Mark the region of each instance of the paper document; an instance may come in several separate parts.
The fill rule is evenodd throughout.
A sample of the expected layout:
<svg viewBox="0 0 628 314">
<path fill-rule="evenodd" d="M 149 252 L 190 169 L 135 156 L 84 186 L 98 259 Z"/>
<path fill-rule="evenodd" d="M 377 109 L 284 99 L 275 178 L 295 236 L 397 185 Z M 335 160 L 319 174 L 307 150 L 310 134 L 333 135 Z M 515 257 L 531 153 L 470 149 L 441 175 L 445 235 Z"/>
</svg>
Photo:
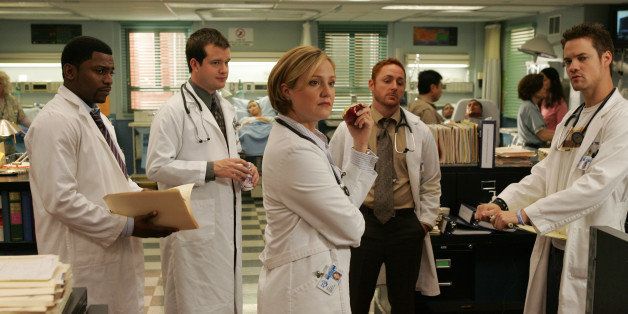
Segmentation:
<svg viewBox="0 0 628 314">
<path fill-rule="evenodd" d="M 154 191 L 128 192 L 112 194 L 107 195 L 103 198 L 111 212 L 129 217 L 133 217 L 147 214 L 156 210 L 158 214 L 153 223 L 158 225 L 177 228 L 183 230 L 197 229 L 199 227 L 192 212 L 190 204 L 190 196 L 193 188 L 193 184 L 186 184 L 166 190 Z"/>
<path fill-rule="evenodd" d="M 10 256 L 0 257 L 0 282 L 5 281 L 47 281 L 52 279 L 59 260 L 57 255 L 27 255 L 25 256 Z"/>
<path fill-rule="evenodd" d="M 567 240 L 567 235 L 561 232 L 557 231 L 553 231 L 545 234 L 543 235 L 545 236 L 558 239 Z M 526 231 L 533 233 L 537 233 L 533 226 L 525 225 L 517 225 L 517 228 Z"/>
</svg>

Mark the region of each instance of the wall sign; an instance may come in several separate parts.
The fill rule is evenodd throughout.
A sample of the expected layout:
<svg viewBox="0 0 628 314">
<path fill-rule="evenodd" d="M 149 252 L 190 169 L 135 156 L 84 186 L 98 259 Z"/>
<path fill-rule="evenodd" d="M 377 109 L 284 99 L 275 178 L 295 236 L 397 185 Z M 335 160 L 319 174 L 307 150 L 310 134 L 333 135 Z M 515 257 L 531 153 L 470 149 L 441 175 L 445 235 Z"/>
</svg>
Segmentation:
<svg viewBox="0 0 628 314">
<path fill-rule="evenodd" d="M 413 37 L 413 41 L 414 45 L 433 46 L 457 46 L 457 27 L 414 27 Z"/>
<path fill-rule="evenodd" d="M 253 28 L 234 27 L 236 28 L 229 28 L 228 33 L 228 39 L 231 45 L 236 46 L 252 46 L 254 41 Z"/>
</svg>

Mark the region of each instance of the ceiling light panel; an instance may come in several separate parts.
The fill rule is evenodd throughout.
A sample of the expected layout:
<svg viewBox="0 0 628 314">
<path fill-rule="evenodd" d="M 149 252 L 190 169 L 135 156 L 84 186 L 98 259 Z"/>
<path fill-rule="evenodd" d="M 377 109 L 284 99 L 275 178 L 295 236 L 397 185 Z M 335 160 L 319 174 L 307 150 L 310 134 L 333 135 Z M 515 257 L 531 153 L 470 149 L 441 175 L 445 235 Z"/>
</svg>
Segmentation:
<svg viewBox="0 0 628 314">
<path fill-rule="evenodd" d="M 484 6 L 454 6 L 432 5 L 392 5 L 388 6 L 385 6 L 381 9 L 388 10 L 410 10 L 433 11 L 442 11 L 449 10 L 468 11 L 472 11 L 479 10 L 484 8 Z"/>
</svg>

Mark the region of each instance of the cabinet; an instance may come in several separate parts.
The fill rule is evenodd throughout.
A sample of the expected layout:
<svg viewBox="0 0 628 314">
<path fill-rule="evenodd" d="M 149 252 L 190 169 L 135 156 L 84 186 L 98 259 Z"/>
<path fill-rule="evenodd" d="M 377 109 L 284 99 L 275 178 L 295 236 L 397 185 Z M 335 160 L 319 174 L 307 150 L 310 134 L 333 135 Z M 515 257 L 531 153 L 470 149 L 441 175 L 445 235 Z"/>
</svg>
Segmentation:
<svg viewBox="0 0 628 314">
<path fill-rule="evenodd" d="M 452 235 L 432 236 L 431 240 L 437 265 L 437 272 L 441 292 L 439 296 L 433 297 L 417 296 L 417 302 L 422 313 L 452 313 L 465 312 L 488 313 L 521 312 L 524 304 L 528 277 L 529 260 L 536 235 L 524 232 L 503 233 L 484 235 Z"/>
<path fill-rule="evenodd" d="M 494 189 L 497 195 L 502 191 L 511 183 L 517 182 L 530 173 L 531 167 L 498 167 L 490 169 L 483 169 L 476 166 L 443 166 L 441 169 L 441 206 L 451 208 L 451 215 L 457 215 L 461 203 L 465 203 L 473 206 L 490 201 L 492 195 L 490 186 Z"/>
</svg>

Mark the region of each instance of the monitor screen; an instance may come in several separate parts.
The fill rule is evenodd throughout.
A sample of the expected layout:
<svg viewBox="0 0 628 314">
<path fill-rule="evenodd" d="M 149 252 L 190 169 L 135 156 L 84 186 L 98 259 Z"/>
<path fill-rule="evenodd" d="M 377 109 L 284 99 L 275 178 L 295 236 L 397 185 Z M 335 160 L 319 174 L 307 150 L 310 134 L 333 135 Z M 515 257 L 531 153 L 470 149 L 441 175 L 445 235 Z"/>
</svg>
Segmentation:
<svg viewBox="0 0 628 314">
<path fill-rule="evenodd" d="M 628 233 L 605 226 L 603 227 L 591 227 L 590 233 L 588 275 L 587 290 L 586 313 L 625 313 L 626 308 L 628 308 L 628 299 L 626 295 L 628 288 Z"/>
<path fill-rule="evenodd" d="M 615 48 L 628 48 L 628 5 L 620 5 L 616 6 L 611 6 L 610 26 L 609 31 L 613 37 Z"/>
</svg>

